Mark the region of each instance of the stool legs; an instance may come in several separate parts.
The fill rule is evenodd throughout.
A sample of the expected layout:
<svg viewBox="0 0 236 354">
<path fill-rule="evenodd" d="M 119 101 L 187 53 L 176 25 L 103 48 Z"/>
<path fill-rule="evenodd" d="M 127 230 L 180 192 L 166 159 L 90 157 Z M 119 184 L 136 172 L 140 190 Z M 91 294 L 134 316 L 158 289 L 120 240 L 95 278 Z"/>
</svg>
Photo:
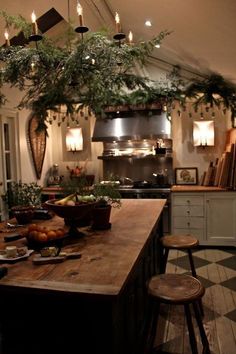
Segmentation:
<svg viewBox="0 0 236 354">
<path fill-rule="evenodd" d="M 198 354 L 197 348 L 197 344 L 194 331 L 191 314 L 189 306 L 189 304 L 185 304 L 184 306 L 185 314 L 186 317 L 189 334 L 189 338 L 192 352 L 192 354 Z"/>
<path fill-rule="evenodd" d="M 191 270 L 193 277 L 197 278 L 197 276 L 193 260 L 191 249 L 187 249 L 188 253 L 189 259 Z"/>
<path fill-rule="evenodd" d="M 210 354 L 209 345 L 208 341 L 203 325 L 199 311 L 198 306 L 196 302 L 192 302 L 193 305 L 195 316 L 198 326 L 201 338 L 203 349 L 202 353 L 206 354 Z M 197 345 L 196 339 L 193 326 L 191 313 L 190 311 L 189 304 L 185 304 L 184 306 L 187 323 L 189 333 L 190 347 L 191 345 L 192 354 L 198 354 Z"/>
<path fill-rule="evenodd" d="M 193 302 L 193 306 L 196 320 L 198 325 L 201 337 L 202 344 L 204 349 L 203 348 L 203 353 L 206 354 L 210 354 L 209 343 L 204 329 L 201 317 L 198 310 L 198 304 L 195 302 Z"/>
<path fill-rule="evenodd" d="M 161 273 L 165 273 L 166 269 L 167 262 L 169 253 L 169 249 L 168 248 L 164 248 L 163 252 L 164 252 L 163 256 L 162 257 L 160 273 L 163 274 Z"/>
<path fill-rule="evenodd" d="M 189 260 L 192 274 L 193 277 L 197 278 L 197 276 L 194 264 L 192 253 L 191 249 L 186 250 L 188 251 Z M 201 298 L 199 301 L 199 306 L 202 317 L 204 316 L 204 313 Z"/>
</svg>

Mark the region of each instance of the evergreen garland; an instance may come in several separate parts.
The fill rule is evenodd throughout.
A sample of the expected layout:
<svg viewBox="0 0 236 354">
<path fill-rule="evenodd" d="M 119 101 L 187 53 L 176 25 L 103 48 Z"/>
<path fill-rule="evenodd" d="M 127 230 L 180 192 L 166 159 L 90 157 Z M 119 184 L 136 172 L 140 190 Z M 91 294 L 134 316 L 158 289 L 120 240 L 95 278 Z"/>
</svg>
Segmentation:
<svg viewBox="0 0 236 354">
<path fill-rule="evenodd" d="M 123 43 L 119 45 L 112 39 L 106 31 L 91 33 L 84 36 L 82 40 L 69 23 L 65 36 L 63 48 L 57 44 L 57 40 L 53 41 L 45 37 L 34 48 L 34 43 L 27 46 L 4 46 L 0 48 L 0 60 L 5 64 L 0 71 L 0 89 L 5 83 L 16 87 L 24 93 L 22 100 L 18 104 L 19 109 L 26 108 L 31 109 L 38 118 L 39 122 L 39 129 L 46 129 L 47 110 L 57 111 L 60 105 L 66 105 L 68 113 L 73 113 L 76 109 L 76 103 L 80 103 L 80 107 L 87 106 L 97 117 L 104 116 L 104 109 L 111 105 L 148 103 L 164 101 L 170 107 L 175 100 L 184 103 L 184 97 L 194 100 L 195 108 L 202 104 L 221 106 L 231 110 L 233 119 L 236 109 L 236 86 L 219 75 L 214 73 L 202 79 L 192 79 L 188 85 L 181 80 L 179 74 L 180 68 L 176 66 L 165 82 L 154 82 L 147 78 L 134 74 L 134 68 L 136 64 L 143 66 L 154 49 L 156 45 L 161 43 L 171 32 L 167 30 L 161 32 L 153 39 L 133 45 Z M 5 19 L 7 27 L 13 27 L 23 32 L 27 43 L 32 26 L 21 16 L 10 16 L 5 12 L 1 10 L 0 15 Z M 0 91 L 0 106 L 6 103 L 6 98 Z"/>
</svg>

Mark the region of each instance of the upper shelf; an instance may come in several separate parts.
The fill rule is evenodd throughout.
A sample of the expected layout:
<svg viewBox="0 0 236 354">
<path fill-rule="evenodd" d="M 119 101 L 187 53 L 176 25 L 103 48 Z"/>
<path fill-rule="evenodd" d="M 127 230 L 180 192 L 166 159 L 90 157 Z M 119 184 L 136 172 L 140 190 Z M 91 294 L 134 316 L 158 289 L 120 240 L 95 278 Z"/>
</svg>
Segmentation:
<svg viewBox="0 0 236 354">
<path fill-rule="evenodd" d="M 164 154 L 157 154 L 159 155 L 154 155 L 138 156 L 134 155 L 112 156 L 98 156 L 98 159 L 107 160 L 115 160 L 122 159 L 120 160 L 133 159 L 156 159 L 163 158 L 172 160 L 172 156 Z"/>
</svg>

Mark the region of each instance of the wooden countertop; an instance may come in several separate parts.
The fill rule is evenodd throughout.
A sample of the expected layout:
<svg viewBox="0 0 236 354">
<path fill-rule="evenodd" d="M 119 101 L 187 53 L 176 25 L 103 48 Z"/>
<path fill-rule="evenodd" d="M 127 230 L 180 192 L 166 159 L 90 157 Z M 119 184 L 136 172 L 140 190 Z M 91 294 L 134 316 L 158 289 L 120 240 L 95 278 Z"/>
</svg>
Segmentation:
<svg viewBox="0 0 236 354">
<path fill-rule="evenodd" d="M 68 251 L 79 251 L 82 255 L 81 259 L 69 260 L 58 264 L 36 265 L 32 263 L 33 254 L 26 260 L 20 261 L 14 264 L 7 264 L 9 274 L 0 280 L 0 291 L 4 291 L 4 289 L 15 289 L 27 291 L 38 289 L 46 291 L 55 291 L 71 293 L 111 296 L 118 295 L 127 281 L 132 270 L 138 260 L 147 241 L 154 231 L 156 225 L 166 201 L 165 199 L 160 200 L 156 199 L 123 199 L 121 209 L 112 208 L 111 220 L 112 226 L 110 230 L 102 231 L 89 231 L 89 229 L 84 229 L 87 235 L 71 244 L 64 247 L 63 250 Z M 40 221 L 44 226 L 53 227 L 64 227 L 64 219 L 57 217 L 46 221 Z M 26 239 L 11 242 L 6 244 L 3 240 L 4 233 L 0 233 L 0 249 L 4 249 L 8 245 L 14 245 L 21 246 L 26 243 Z"/>
<path fill-rule="evenodd" d="M 224 188 L 207 186 L 189 185 L 173 185 L 171 188 L 171 192 L 217 192 L 228 191 L 228 190 Z"/>
</svg>

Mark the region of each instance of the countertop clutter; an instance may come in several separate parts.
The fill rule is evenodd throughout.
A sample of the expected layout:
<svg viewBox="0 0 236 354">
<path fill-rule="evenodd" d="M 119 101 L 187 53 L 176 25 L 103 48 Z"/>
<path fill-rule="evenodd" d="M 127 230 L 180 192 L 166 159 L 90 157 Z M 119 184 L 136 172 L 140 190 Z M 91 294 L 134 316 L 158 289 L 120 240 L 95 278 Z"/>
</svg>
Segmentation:
<svg viewBox="0 0 236 354">
<path fill-rule="evenodd" d="M 145 200 L 123 200 L 121 208 L 113 208 L 111 218 L 112 227 L 108 230 L 97 231 L 86 229 L 86 236 L 78 239 L 72 237 L 62 250 L 67 253 L 79 252 L 82 257 L 75 259 L 68 259 L 57 264 L 34 264 L 35 254 L 30 255 L 28 259 L 7 265 L 8 269 L 8 274 L 0 280 L 1 301 L 5 304 L 1 310 L 1 324 L 3 336 L 3 349 L 7 347 L 8 353 L 18 352 L 28 354 L 32 354 L 32 347 L 34 354 L 55 352 L 59 354 L 67 352 L 72 353 L 75 347 L 80 346 L 85 354 L 89 354 L 101 349 L 104 354 L 131 354 L 142 353 L 142 345 L 146 341 L 144 324 L 146 319 L 147 302 L 146 281 L 154 274 L 158 272 L 158 264 L 160 260 L 158 244 L 158 237 L 162 236 L 161 217 L 166 200 Z M 64 219 L 57 217 L 50 220 L 38 221 L 43 227 L 64 227 Z M 20 248 L 27 241 L 23 238 L 10 243 Z M 5 248 L 4 233 L 0 233 L 0 249 Z M 130 329 L 124 333 L 125 326 Z"/>
</svg>

